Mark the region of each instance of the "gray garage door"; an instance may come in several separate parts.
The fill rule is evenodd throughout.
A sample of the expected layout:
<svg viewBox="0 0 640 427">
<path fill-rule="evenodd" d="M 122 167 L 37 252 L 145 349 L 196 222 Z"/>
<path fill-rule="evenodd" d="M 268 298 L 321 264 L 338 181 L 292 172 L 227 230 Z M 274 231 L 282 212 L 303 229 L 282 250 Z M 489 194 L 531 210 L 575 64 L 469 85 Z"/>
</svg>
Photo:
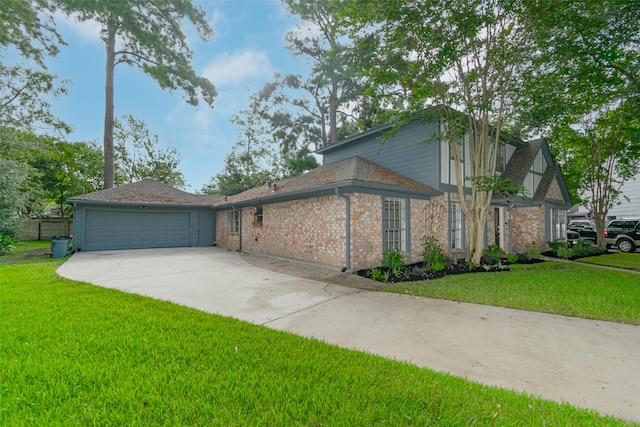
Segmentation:
<svg viewBox="0 0 640 427">
<path fill-rule="evenodd" d="M 86 210 L 86 250 L 134 249 L 139 248 L 182 247 L 190 246 L 190 212 L 121 211 L 113 210 Z"/>
</svg>

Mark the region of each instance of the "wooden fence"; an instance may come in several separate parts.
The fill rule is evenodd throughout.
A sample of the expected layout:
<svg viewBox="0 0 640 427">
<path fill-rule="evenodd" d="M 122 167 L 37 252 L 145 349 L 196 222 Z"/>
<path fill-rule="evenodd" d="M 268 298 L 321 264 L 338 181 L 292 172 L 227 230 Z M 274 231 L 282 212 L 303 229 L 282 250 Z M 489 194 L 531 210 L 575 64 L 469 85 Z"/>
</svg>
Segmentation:
<svg viewBox="0 0 640 427">
<path fill-rule="evenodd" d="M 27 240 L 50 240 L 52 236 L 71 236 L 73 228 L 73 222 L 65 218 L 52 218 L 50 219 L 30 219 L 28 225 L 24 238 Z"/>
</svg>

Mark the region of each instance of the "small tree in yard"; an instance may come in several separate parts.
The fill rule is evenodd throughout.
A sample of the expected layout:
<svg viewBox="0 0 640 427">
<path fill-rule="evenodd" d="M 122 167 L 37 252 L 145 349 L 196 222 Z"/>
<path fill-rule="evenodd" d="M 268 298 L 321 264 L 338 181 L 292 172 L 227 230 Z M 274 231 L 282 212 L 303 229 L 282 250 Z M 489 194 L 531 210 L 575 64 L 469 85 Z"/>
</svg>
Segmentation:
<svg viewBox="0 0 640 427">
<path fill-rule="evenodd" d="M 200 96 L 208 106 L 212 106 L 216 91 L 212 83 L 205 78 L 197 76 L 190 63 L 192 52 L 187 43 L 187 37 L 182 28 L 182 24 L 189 21 L 194 25 L 200 37 L 206 41 L 211 34 L 212 30 L 201 7 L 193 5 L 190 0 L 163 0 L 133 1 L 115 0 L 103 1 L 59 0 L 61 8 L 67 13 L 80 21 L 94 20 L 102 26 L 102 36 L 106 51 L 105 104 L 104 133 L 104 188 L 113 188 L 115 180 L 115 158 L 113 138 L 115 117 L 114 110 L 114 74 L 116 65 L 123 64 L 136 67 L 157 81 L 160 87 L 172 91 L 178 89 L 184 90 L 186 101 L 192 105 L 198 105 Z"/>
<path fill-rule="evenodd" d="M 621 198 L 621 186 L 640 171 L 640 124 L 632 104 L 624 103 L 613 109 L 606 108 L 598 117 L 585 117 L 579 129 L 565 126 L 554 129 L 555 137 L 559 142 L 556 147 L 562 157 L 567 160 L 563 166 L 570 178 L 577 180 L 573 184 L 577 189 L 580 199 L 591 211 L 597 227 L 596 237 L 598 246 L 604 247 L 604 231 L 609 210 Z"/>
<path fill-rule="evenodd" d="M 131 115 L 125 115 L 122 122 L 116 119 L 114 129 L 115 148 L 116 182 L 120 184 L 129 183 L 149 178 L 177 188 L 184 188 L 185 184 L 183 175 L 178 168 L 180 161 L 179 154 L 175 148 L 160 149 L 158 135 L 151 133 L 144 121 L 137 119 Z"/>
</svg>

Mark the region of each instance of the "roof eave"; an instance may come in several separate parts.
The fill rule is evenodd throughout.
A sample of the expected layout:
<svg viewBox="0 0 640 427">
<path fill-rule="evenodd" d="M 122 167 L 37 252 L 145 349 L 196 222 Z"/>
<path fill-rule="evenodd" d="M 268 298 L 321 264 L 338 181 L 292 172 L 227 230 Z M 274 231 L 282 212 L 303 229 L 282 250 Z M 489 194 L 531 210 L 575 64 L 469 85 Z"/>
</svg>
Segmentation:
<svg viewBox="0 0 640 427">
<path fill-rule="evenodd" d="M 443 194 L 443 192 L 435 189 L 421 189 L 417 188 L 367 182 L 355 180 L 348 180 L 335 183 L 327 184 L 309 188 L 280 193 L 276 193 L 264 196 L 238 201 L 229 201 L 219 204 L 213 206 L 214 209 L 225 210 L 230 208 L 252 206 L 277 203 L 281 202 L 315 197 L 326 196 L 335 194 L 336 189 L 340 190 L 344 193 L 360 193 L 391 194 L 396 195 L 400 194 L 426 199 Z"/>
<path fill-rule="evenodd" d="M 135 202 L 102 201 L 96 201 L 84 199 L 68 199 L 66 203 L 74 206 L 79 205 L 106 206 L 133 207 L 137 206 L 154 207 L 177 208 L 211 208 L 214 203 L 198 204 L 173 204 L 150 202 L 148 203 L 143 201 Z"/>
</svg>

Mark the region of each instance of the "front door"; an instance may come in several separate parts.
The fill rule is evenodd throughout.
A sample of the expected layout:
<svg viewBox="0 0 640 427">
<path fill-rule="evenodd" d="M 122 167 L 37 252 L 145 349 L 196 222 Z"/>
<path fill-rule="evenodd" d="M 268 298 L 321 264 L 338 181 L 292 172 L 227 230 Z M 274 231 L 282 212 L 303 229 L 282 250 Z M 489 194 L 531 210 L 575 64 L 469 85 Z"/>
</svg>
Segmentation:
<svg viewBox="0 0 640 427">
<path fill-rule="evenodd" d="M 214 222 L 215 216 L 213 211 L 198 211 L 198 246 L 209 246 L 213 245 L 214 237 Z"/>
</svg>

